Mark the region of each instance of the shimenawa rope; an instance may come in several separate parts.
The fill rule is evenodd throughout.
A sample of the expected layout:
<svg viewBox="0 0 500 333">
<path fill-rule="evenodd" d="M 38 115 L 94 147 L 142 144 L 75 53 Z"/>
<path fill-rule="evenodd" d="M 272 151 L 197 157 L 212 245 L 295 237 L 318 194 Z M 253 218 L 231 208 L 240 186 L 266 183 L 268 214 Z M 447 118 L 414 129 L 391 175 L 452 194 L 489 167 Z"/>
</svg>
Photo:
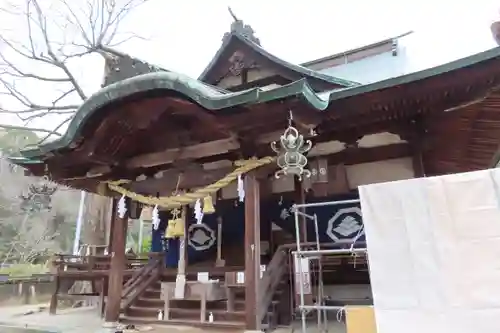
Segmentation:
<svg viewBox="0 0 500 333">
<path fill-rule="evenodd" d="M 221 179 L 214 183 L 190 193 L 185 193 L 181 195 L 175 195 L 167 197 L 156 197 L 139 194 L 128 190 L 121 185 L 131 182 L 128 180 L 111 181 L 107 183 L 109 189 L 143 204 L 153 206 L 157 205 L 167 209 L 170 209 L 193 203 L 198 199 L 202 199 L 209 195 L 210 195 L 227 186 L 238 178 L 239 175 L 244 174 L 252 170 L 273 162 L 276 157 L 266 157 L 259 159 L 253 159 L 235 162 L 235 165 L 239 167 Z"/>
</svg>

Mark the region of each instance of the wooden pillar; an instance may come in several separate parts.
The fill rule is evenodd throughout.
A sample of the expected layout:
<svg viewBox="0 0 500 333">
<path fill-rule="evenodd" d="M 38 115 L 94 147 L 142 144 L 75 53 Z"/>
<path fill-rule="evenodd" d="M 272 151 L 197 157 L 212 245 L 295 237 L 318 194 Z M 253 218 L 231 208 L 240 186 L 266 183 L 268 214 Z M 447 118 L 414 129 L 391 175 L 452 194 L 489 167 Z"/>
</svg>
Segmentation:
<svg viewBox="0 0 500 333">
<path fill-rule="evenodd" d="M 114 230 L 115 227 L 116 209 L 118 201 L 117 199 L 113 199 L 111 205 L 112 205 L 111 210 L 110 219 L 108 223 L 109 225 L 107 229 L 108 229 L 108 233 L 107 246 L 108 253 L 112 253 L 111 252 L 112 247 Z"/>
<path fill-rule="evenodd" d="M 298 204 L 302 204 L 306 203 L 306 194 L 303 187 L 303 183 L 296 177 L 294 177 L 294 192 L 295 202 Z M 301 243 L 307 242 L 307 223 L 310 223 L 310 221 L 307 221 L 305 217 L 301 215 L 299 215 L 300 235 L 300 239 Z M 304 208 L 300 208 L 299 211 L 304 212 Z"/>
<path fill-rule="evenodd" d="M 128 210 L 124 218 L 120 218 L 118 214 L 114 214 L 115 218 L 112 222 L 112 244 L 110 251 L 111 257 L 111 262 L 109 274 L 108 293 L 105 312 L 105 322 L 110 323 L 118 322 L 120 311 L 122 290 L 123 284 L 123 272 L 125 268 L 126 260 L 125 251 L 127 230 L 128 226 Z M 115 207 L 119 202 L 115 201 Z"/>
<path fill-rule="evenodd" d="M 426 176 L 424 164 L 423 159 L 423 141 L 425 137 L 425 129 L 423 121 L 422 116 L 420 116 L 414 119 L 412 136 L 410 139 L 412 150 L 412 162 L 414 173 L 414 177 L 418 178 Z"/>
<path fill-rule="evenodd" d="M 245 188 L 245 298 L 246 330 L 259 330 L 261 325 L 258 315 L 260 312 L 258 301 L 260 276 L 260 194 L 259 181 L 254 173 L 250 173 L 245 176 L 244 184 Z"/>
<path fill-rule="evenodd" d="M 414 172 L 414 177 L 418 178 L 427 176 L 425 174 L 425 169 L 424 169 L 422 152 L 421 150 L 417 148 L 413 153 L 412 161 Z"/>
</svg>

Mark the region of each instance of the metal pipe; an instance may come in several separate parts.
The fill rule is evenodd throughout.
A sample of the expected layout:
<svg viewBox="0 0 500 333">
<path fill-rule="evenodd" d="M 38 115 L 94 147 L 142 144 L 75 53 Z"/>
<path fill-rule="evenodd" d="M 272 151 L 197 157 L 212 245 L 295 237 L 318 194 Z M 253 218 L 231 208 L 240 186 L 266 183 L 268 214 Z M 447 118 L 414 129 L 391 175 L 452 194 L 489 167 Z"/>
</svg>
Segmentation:
<svg viewBox="0 0 500 333">
<path fill-rule="evenodd" d="M 300 204 L 294 204 L 290 210 L 294 213 L 295 221 L 296 247 L 296 251 L 291 251 L 296 265 L 298 265 L 299 279 L 300 304 L 297 308 L 301 311 L 302 333 L 307 333 L 306 317 L 306 313 L 309 309 L 318 311 L 318 329 L 321 330 L 321 324 L 323 317 L 325 329 L 327 324 L 327 318 L 326 311 L 333 310 L 341 311 L 345 308 L 341 306 L 329 306 L 323 305 L 323 297 L 324 293 L 323 286 L 323 280 L 322 264 L 319 260 L 318 279 L 318 301 L 317 305 L 305 305 L 304 286 L 304 279 L 302 267 L 302 258 L 332 254 L 345 254 L 366 253 L 366 248 L 353 248 L 354 244 L 352 241 L 339 241 L 332 245 L 340 247 L 343 245 L 350 245 L 350 248 L 325 249 L 321 251 L 321 246 L 319 240 L 319 234 L 317 216 L 308 214 L 304 212 L 299 211 L 300 208 L 310 207 L 333 206 L 347 204 L 360 203 L 358 198 L 353 200 L 334 201 Z M 300 230 L 299 215 L 314 221 L 315 234 L 316 238 L 315 244 L 317 250 L 306 250 L 302 251 L 300 239 Z M 297 276 L 294 281 L 297 282 Z M 307 221 L 304 219 L 304 223 Z"/>
<path fill-rule="evenodd" d="M 364 248 L 355 248 L 353 249 L 332 249 L 318 250 L 296 251 L 292 251 L 292 254 L 296 255 L 300 257 L 309 257 L 325 255 L 332 254 L 349 254 L 366 253 L 368 249 Z"/>
<path fill-rule="evenodd" d="M 323 291 L 322 287 L 323 285 L 322 278 L 323 280 L 322 271 L 322 263 L 320 260 L 318 263 L 318 295 L 317 302 L 320 302 L 320 305 L 322 305 L 323 296 Z M 313 217 L 314 219 L 314 226 L 316 241 L 316 250 L 320 250 L 319 234 L 319 230 L 317 218 L 317 217 L 316 213 Z M 321 330 L 322 318 L 322 314 L 321 310 L 317 310 L 318 314 L 317 318 L 318 322 L 318 330 Z"/>
<path fill-rule="evenodd" d="M 314 216 L 300 211 L 298 209 L 294 209 L 292 206 L 292 211 L 311 220 L 314 220 Z"/>
<path fill-rule="evenodd" d="M 351 200 L 332 201 L 324 202 L 311 203 L 303 204 L 294 204 L 292 207 L 294 210 L 298 208 L 311 207 L 318 207 L 330 205 L 334 206 L 335 205 L 350 204 L 354 203 L 358 203 L 361 201 L 358 199 L 353 199 Z"/>
<path fill-rule="evenodd" d="M 144 234 L 144 222 L 142 218 L 140 218 L 139 221 L 139 233 L 138 248 L 137 252 L 138 254 L 142 253 L 143 242 Z"/>
<path fill-rule="evenodd" d="M 340 311 L 338 310 L 343 310 L 346 308 L 343 306 L 335 306 L 317 305 L 306 305 L 298 307 L 302 310 L 335 310 Z"/>
<path fill-rule="evenodd" d="M 305 302 L 304 291 L 304 280 L 302 268 L 302 263 L 296 253 L 294 255 L 294 263 L 298 268 L 299 274 L 299 278 L 300 306 L 298 307 L 302 308 Z M 296 239 L 297 251 L 295 252 L 301 253 L 300 240 L 300 234 L 299 215 L 297 214 L 297 210 L 294 211 L 295 223 L 295 227 Z M 306 314 L 304 310 L 302 310 L 301 313 L 302 331 L 303 333 L 307 332 L 306 318 Z M 298 281 L 296 275 L 294 281 Z"/>
</svg>

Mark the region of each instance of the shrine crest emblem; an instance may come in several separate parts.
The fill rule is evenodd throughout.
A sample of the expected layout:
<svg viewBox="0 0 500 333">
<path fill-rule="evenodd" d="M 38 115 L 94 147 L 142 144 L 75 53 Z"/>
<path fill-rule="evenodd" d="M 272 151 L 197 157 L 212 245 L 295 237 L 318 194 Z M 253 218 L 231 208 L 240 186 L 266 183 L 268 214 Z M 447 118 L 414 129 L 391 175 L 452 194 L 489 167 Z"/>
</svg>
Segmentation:
<svg viewBox="0 0 500 333">
<path fill-rule="evenodd" d="M 357 236 L 359 237 L 363 235 L 364 233 L 361 210 L 360 207 L 349 207 L 341 208 L 329 219 L 327 228 L 326 233 L 330 239 L 334 241 L 345 240 L 349 240 L 354 241 Z"/>
<path fill-rule="evenodd" d="M 210 248 L 215 244 L 216 240 L 215 232 L 207 224 L 202 223 L 200 224 L 190 224 L 188 231 L 188 243 L 191 247 L 197 251 L 202 251 L 206 250 Z"/>
</svg>

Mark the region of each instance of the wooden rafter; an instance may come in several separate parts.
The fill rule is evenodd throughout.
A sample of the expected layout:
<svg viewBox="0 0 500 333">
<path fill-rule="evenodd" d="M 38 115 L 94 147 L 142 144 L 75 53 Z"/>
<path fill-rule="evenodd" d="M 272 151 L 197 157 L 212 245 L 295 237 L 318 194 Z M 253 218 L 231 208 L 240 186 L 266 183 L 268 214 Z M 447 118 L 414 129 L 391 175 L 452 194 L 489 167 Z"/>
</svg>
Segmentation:
<svg viewBox="0 0 500 333">
<path fill-rule="evenodd" d="M 178 179 L 180 182 L 180 187 L 188 189 L 197 188 L 210 185 L 234 169 L 231 167 L 226 167 L 210 170 L 205 170 L 200 166 L 184 170 L 175 170 L 173 169 L 164 171 L 161 178 L 151 178 L 144 180 L 131 182 L 128 187 L 138 192 L 154 195 L 160 188 L 162 193 L 170 193 L 176 188 Z M 362 148 L 346 149 L 338 153 L 332 154 L 327 157 L 328 162 L 332 165 L 341 164 L 348 165 L 374 162 L 383 160 L 407 157 L 411 156 L 411 146 L 406 143 L 393 144 L 368 148 Z M 255 171 L 257 178 L 267 178 L 271 176 L 276 168 L 276 165 L 270 165 Z"/>
</svg>

